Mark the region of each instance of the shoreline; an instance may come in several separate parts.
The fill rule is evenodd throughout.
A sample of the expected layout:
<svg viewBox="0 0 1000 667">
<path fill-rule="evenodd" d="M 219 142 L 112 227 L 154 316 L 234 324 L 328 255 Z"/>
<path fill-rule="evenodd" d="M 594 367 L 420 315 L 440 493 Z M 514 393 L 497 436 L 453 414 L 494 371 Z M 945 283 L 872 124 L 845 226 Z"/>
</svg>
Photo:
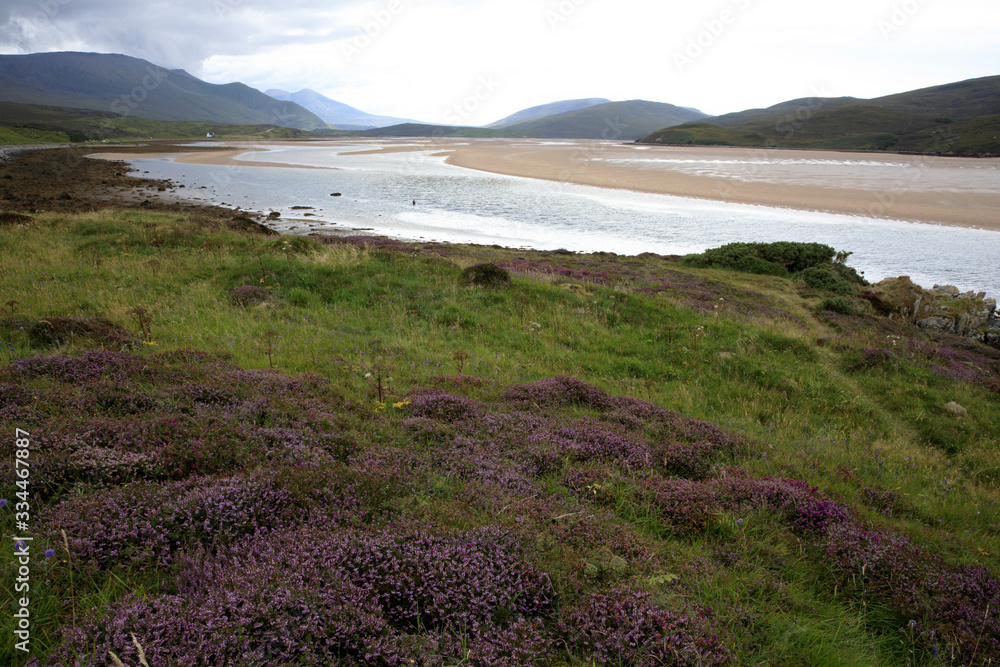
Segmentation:
<svg viewBox="0 0 1000 667">
<path fill-rule="evenodd" d="M 763 150 L 726 147 L 679 147 L 651 146 L 605 142 L 510 140 L 433 140 L 416 145 L 400 145 L 384 141 L 368 149 L 347 151 L 357 156 L 432 151 L 453 166 L 488 173 L 555 182 L 721 202 L 869 218 L 969 228 L 1000 232 L 1000 186 L 996 192 L 954 192 L 937 189 L 920 190 L 919 180 L 934 181 L 933 169 L 964 158 L 941 158 L 895 154 L 863 154 L 802 149 L 766 149 L 766 156 L 795 155 L 793 159 L 819 162 L 853 160 L 861 162 L 882 161 L 907 167 L 908 179 L 885 182 L 880 188 L 839 181 L 836 187 L 824 186 L 822 182 L 766 182 L 757 175 L 754 160 L 760 160 Z M 175 146 L 163 155 L 180 163 L 225 166 L 330 169 L 334 168 L 236 159 L 246 153 L 264 150 L 257 144 L 242 146 L 234 142 L 231 148 L 188 152 Z M 717 176 L 658 166 L 647 158 L 669 156 L 666 162 L 737 162 L 746 173 L 747 178 Z M 967 164 L 974 169 L 1000 169 L 1000 158 L 978 158 Z M 366 143 L 347 138 L 308 143 L 315 146 Z M 108 159 L 132 159 L 134 155 L 124 152 L 94 155 Z M 304 142 L 273 141 L 268 143 L 298 145 Z M 789 180 L 799 178 L 791 170 Z M 398 142 L 410 144 L 404 137 Z"/>
<path fill-rule="evenodd" d="M 148 156 L 170 159 L 178 163 L 217 166 L 241 166 L 337 170 L 333 167 L 329 167 L 276 163 L 236 159 L 242 155 L 255 152 L 267 152 L 267 149 L 251 148 L 224 149 L 209 151 L 187 152 L 174 151 L 170 152 L 146 154 Z M 97 153 L 85 156 L 91 158 L 119 161 L 136 159 L 139 154 L 122 152 L 120 153 Z"/>
</svg>

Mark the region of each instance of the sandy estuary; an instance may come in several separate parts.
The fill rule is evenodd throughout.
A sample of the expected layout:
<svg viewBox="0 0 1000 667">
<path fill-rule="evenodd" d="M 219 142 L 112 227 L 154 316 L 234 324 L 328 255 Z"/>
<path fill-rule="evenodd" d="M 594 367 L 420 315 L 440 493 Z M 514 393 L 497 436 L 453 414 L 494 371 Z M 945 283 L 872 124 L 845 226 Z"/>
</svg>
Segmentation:
<svg viewBox="0 0 1000 667">
<path fill-rule="evenodd" d="M 892 275 L 910 275 L 918 284 L 950 283 L 966 289 L 1000 292 L 996 258 L 1000 247 L 1000 159 L 946 158 L 885 154 L 695 147 L 659 147 L 584 141 L 341 138 L 322 142 L 227 143 L 228 150 L 158 157 L 107 154 L 103 157 L 127 159 L 154 178 L 167 178 L 186 187 L 175 192 L 197 202 L 234 206 L 250 211 L 281 213 L 278 230 L 305 233 L 335 230 L 382 234 L 405 238 L 624 253 L 684 254 L 735 241 L 816 241 L 854 252 L 851 263 L 875 280 Z"/>
</svg>

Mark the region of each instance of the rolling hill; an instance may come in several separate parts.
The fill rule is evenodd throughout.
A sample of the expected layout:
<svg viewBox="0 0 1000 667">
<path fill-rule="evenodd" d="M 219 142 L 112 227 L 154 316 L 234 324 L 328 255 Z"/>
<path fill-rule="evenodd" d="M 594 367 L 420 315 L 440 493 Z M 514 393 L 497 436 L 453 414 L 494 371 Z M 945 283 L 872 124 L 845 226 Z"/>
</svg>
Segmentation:
<svg viewBox="0 0 1000 667">
<path fill-rule="evenodd" d="M 639 100 L 612 102 L 508 125 L 503 128 L 515 132 L 520 136 L 547 138 L 624 140 L 635 140 L 646 136 L 656 129 L 703 119 L 708 116 L 700 111 L 668 104 Z"/>
<path fill-rule="evenodd" d="M 273 125 L 240 125 L 195 121 L 168 121 L 120 116 L 111 112 L 0 102 L 0 144 L 64 143 L 107 140 L 120 141 L 158 139 L 200 139 L 211 133 L 220 139 L 251 138 L 265 137 L 272 139 L 303 138 L 311 134 L 304 130 Z"/>
<path fill-rule="evenodd" d="M 496 129 L 477 127 L 432 125 L 417 123 L 406 123 L 387 127 L 373 129 L 355 133 L 362 136 L 391 137 L 448 137 L 511 138 L 520 136 L 512 132 L 502 129 Z"/>
<path fill-rule="evenodd" d="M 275 125 L 310 130 L 324 128 L 327 124 L 314 114 L 293 102 L 279 101 L 241 83 L 218 85 L 205 82 L 185 72 L 168 70 L 144 60 L 116 54 L 63 52 L 22 55 L 0 55 L 0 102 L 7 102 L 102 111 L 121 116 L 170 121 L 199 121 L 240 125 Z"/>
<path fill-rule="evenodd" d="M 763 110 L 756 109 L 662 129 L 642 139 L 639 143 L 671 145 L 721 145 L 907 152 L 967 156 L 1000 156 L 1000 75 L 943 85 L 867 100 L 851 98 L 824 98 L 789 101 Z"/>
<path fill-rule="evenodd" d="M 305 89 L 292 93 L 278 89 L 269 89 L 265 94 L 278 100 L 294 102 L 315 114 L 325 122 L 344 130 L 364 130 L 402 124 L 419 122 L 408 119 L 374 115 L 334 100 L 310 89 Z"/>
<path fill-rule="evenodd" d="M 567 100 L 536 106 L 522 110 L 486 126 L 492 128 L 497 128 L 525 121 L 587 108 L 611 102 L 611 100 L 604 98 L 586 98 L 588 99 Z"/>
</svg>

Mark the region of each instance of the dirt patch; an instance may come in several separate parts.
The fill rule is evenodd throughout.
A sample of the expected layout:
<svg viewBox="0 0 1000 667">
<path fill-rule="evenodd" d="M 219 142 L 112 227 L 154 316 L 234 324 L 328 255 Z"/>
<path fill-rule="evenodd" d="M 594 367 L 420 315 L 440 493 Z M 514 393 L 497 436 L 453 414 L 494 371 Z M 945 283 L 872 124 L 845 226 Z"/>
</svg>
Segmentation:
<svg viewBox="0 0 1000 667">
<path fill-rule="evenodd" d="M 235 213 L 232 209 L 188 203 L 172 197 L 170 192 L 177 188 L 168 180 L 138 178 L 127 175 L 135 170 L 125 162 L 91 159 L 84 156 L 97 153 L 122 152 L 122 147 L 102 147 L 87 146 L 27 151 L 14 156 L 0 166 L 0 225 L 25 223 L 22 217 L 45 212 L 73 213 L 90 212 L 108 208 L 131 209 L 189 213 L 194 209 L 210 212 L 213 217 L 230 218 Z M 178 146 L 167 143 L 158 143 L 145 146 L 128 147 L 131 153 L 176 153 Z"/>
</svg>

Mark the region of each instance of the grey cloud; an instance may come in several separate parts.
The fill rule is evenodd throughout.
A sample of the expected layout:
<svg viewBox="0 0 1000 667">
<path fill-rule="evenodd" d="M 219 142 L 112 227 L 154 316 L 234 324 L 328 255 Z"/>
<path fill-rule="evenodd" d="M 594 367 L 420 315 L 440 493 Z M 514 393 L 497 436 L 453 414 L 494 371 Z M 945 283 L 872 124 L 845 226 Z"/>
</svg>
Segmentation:
<svg viewBox="0 0 1000 667">
<path fill-rule="evenodd" d="M 317 14 L 350 3 L 309 0 L 283 0 L 276 11 L 274 2 L 262 0 L 158 0 L 140 3 L 117 0 L 6 0 L 0 10 L 0 51 L 31 52 L 66 50 L 70 49 L 121 53 L 146 59 L 165 67 L 186 69 L 197 75 L 202 62 L 211 55 L 244 55 L 291 43 L 314 43 L 352 34 L 350 30 L 337 26 L 317 26 Z"/>
</svg>

